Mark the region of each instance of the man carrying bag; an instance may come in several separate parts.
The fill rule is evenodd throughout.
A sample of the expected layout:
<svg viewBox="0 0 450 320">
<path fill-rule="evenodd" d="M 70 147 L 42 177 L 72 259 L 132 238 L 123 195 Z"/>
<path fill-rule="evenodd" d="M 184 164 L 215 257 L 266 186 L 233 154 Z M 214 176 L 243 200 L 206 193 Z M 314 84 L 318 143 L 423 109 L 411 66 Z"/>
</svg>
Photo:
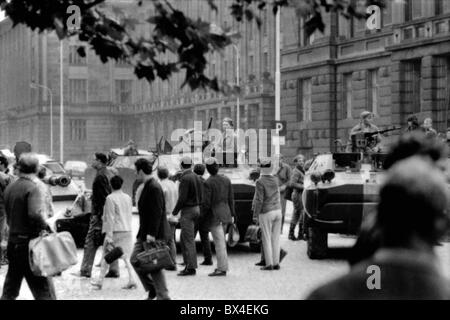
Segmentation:
<svg viewBox="0 0 450 320">
<path fill-rule="evenodd" d="M 9 265 L 3 289 L 2 300 L 14 300 L 18 297 L 23 278 L 25 278 L 32 293 L 35 299 L 44 300 L 55 300 L 56 297 L 52 279 L 48 277 L 36 276 L 31 270 L 29 258 L 29 244 L 31 240 L 39 237 L 40 233 L 49 228 L 42 215 L 43 205 L 43 194 L 38 184 L 36 175 L 38 170 L 39 164 L 37 156 L 33 154 L 26 153 L 21 155 L 18 163 L 19 175 L 19 179 L 16 181 L 5 190 L 5 206 L 7 217 L 7 221 L 10 229 L 7 249 L 8 255 Z"/>
<path fill-rule="evenodd" d="M 156 268 L 152 273 L 142 266 L 141 253 L 145 252 L 149 249 L 150 245 L 158 241 L 168 242 L 171 238 L 169 225 L 166 217 L 164 196 L 163 191 L 159 183 L 151 176 L 152 172 L 152 165 L 147 159 L 138 159 L 135 164 L 137 177 L 144 181 L 137 200 L 137 204 L 140 224 L 137 238 L 131 258 L 131 262 L 143 285 L 148 294 L 148 300 L 152 300 L 156 298 L 159 300 L 170 300 L 163 269 Z"/>
</svg>

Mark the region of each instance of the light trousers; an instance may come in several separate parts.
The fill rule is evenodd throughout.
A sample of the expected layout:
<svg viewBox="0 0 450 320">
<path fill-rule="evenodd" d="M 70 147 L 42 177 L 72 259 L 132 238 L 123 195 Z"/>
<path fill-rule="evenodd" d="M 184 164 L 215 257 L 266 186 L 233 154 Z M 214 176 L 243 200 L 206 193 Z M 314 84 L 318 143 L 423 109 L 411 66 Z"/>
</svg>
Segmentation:
<svg viewBox="0 0 450 320">
<path fill-rule="evenodd" d="M 280 237 L 282 216 L 281 209 L 278 209 L 259 215 L 259 220 L 260 226 L 262 233 L 262 241 L 266 266 L 275 266 L 279 264 L 280 256 Z"/>
<path fill-rule="evenodd" d="M 215 224 L 210 227 L 210 231 L 212 235 L 214 243 L 217 261 L 217 270 L 222 271 L 228 271 L 228 266 L 227 249 L 225 235 L 225 231 L 227 226 L 220 223 L 219 224 Z"/>
</svg>

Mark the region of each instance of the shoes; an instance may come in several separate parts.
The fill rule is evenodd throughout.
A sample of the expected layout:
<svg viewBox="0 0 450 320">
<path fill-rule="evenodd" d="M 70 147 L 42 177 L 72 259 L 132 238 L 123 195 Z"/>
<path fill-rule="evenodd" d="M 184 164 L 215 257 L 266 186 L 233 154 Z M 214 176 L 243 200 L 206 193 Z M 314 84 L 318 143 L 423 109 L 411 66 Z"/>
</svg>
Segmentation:
<svg viewBox="0 0 450 320">
<path fill-rule="evenodd" d="M 196 270 L 194 269 L 185 269 L 183 270 L 176 275 L 180 276 L 187 276 L 196 275 Z"/>
<path fill-rule="evenodd" d="M 98 290 L 102 290 L 102 283 L 93 280 L 92 282 L 91 280 L 91 286 L 94 288 L 92 289 Z"/>
<path fill-rule="evenodd" d="M 72 272 L 74 273 L 70 273 L 74 276 L 81 278 L 91 278 L 91 275 L 85 273 L 79 272 Z"/>
<path fill-rule="evenodd" d="M 262 260 L 261 261 L 255 264 L 255 266 L 265 266 L 265 262 L 266 261 Z M 281 261 L 281 257 L 280 255 L 280 259 Z"/>
<path fill-rule="evenodd" d="M 137 289 L 137 284 L 135 283 L 128 283 L 127 285 L 122 287 L 122 289 L 128 290 Z"/>
<path fill-rule="evenodd" d="M 274 266 L 273 265 L 273 270 L 280 270 L 280 265 L 279 264 Z"/>
<path fill-rule="evenodd" d="M 177 271 L 177 268 L 174 264 L 174 266 L 166 268 L 165 269 L 165 270 L 170 271 Z"/>
<path fill-rule="evenodd" d="M 226 271 L 222 271 L 217 269 L 212 273 L 211 273 L 207 275 L 213 277 L 216 276 L 226 276 Z"/>
<path fill-rule="evenodd" d="M 205 260 L 201 263 L 200 264 L 200 265 L 209 266 L 213 265 L 213 264 L 212 260 Z"/>
<path fill-rule="evenodd" d="M 288 252 L 283 249 L 281 249 L 280 252 L 280 257 L 279 259 L 281 264 L 282 261 L 286 256 Z"/>
<path fill-rule="evenodd" d="M 119 278 L 120 276 L 120 274 L 116 272 L 113 272 L 109 271 L 105 276 L 105 278 Z"/>
<path fill-rule="evenodd" d="M 274 267 L 271 265 L 263 267 L 259 270 L 268 271 L 274 270 Z"/>
</svg>

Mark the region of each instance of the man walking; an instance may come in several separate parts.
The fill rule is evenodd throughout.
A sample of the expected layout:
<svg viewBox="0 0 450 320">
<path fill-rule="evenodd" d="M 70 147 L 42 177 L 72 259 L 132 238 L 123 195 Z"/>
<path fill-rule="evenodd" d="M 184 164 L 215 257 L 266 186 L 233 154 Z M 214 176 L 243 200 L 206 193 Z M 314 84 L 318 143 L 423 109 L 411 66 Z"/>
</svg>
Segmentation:
<svg viewBox="0 0 450 320">
<path fill-rule="evenodd" d="M 294 160 L 295 167 L 291 176 L 290 185 L 293 189 L 292 197 L 292 201 L 294 205 L 294 210 L 291 222 L 290 227 L 288 238 L 290 240 L 296 241 L 297 240 L 302 240 L 304 231 L 303 228 L 303 206 L 302 197 L 304 177 L 304 169 L 305 157 L 302 155 L 298 155 Z M 298 238 L 295 237 L 295 229 L 298 223 L 299 225 Z"/>
<path fill-rule="evenodd" d="M 197 254 L 195 244 L 195 226 L 200 215 L 200 206 L 202 203 L 202 183 L 199 177 L 191 171 L 192 163 L 192 159 L 186 156 L 181 159 L 181 168 L 183 171 L 181 174 L 179 188 L 179 197 L 176 205 L 172 213 L 173 215 L 177 215 L 181 210 L 180 225 L 181 223 L 181 247 L 185 265 L 185 269 L 177 274 L 180 276 L 196 275 L 197 261 Z"/>
<path fill-rule="evenodd" d="M 204 207 L 204 202 L 200 209 L 200 216 L 196 228 L 199 232 L 201 241 L 204 260 L 200 265 L 213 265 L 212 258 L 212 253 L 210 241 L 209 236 L 209 227 L 208 222 L 206 218 L 206 211 Z M 199 177 L 201 181 L 202 191 L 202 196 L 204 196 L 204 192 L 205 180 L 203 176 L 205 172 L 205 166 L 202 164 L 196 164 L 194 167 L 194 173 Z"/>
<path fill-rule="evenodd" d="M 74 273 L 75 276 L 90 278 L 91 275 L 97 249 L 103 244 L 102 237 L 102 220 L 103 210 L 107 197 L 111 192 L 111 187 L 109 181 L 112 175 L 107 169 L 107 156 L 102 153 L 95 153 L 93 159 L 92 167 L 97 171 L 97 173 L 92 186 L 92 209 L 89 227 L 85 242 L 83 259 L 79 273 Z M 118 261 L 114 261 L 110 266 L 110 270 L 106 276 L 106 277 L 119 278 L 119 270 Z"/>
<path fill-rule="evenodd" d="M 224 176 L 218 174 L 219 168 L 217 159 L 213 158 L 206 159 L 206 168 L 210 176 L 205 183 L 205 191 L 204 208 L 206 216 L 206 223 L 210 226 L 210 230 L 212 234 L 217 258 L 217 267 L 213 273 L 208 276 L 225 276 L 228 270 L 228 262 L 225 235 L 228 226 L 232 223 L 235 218 L 233 189 L 230 179 Z"/>
<path fill-rule="evenodd" d="M 38 184 L 37 174 L 39 163 L 37 156 L 33 154 L 26 153 L 21 155 L 18 163 L 19 179 L 7 188 L 5 192 L 5 205 L 8 223 L 10 230 L 7 250 L 8 254 L 9 265 L 3 289 L 2 300 L 14 300 L 18 297 L 23 278 L 25 278 L 32 293 L 35 299 L 42 300 L 55 300 L 56 296 L 52 280 L 51 278 L 36 276 L 31 271 L 29 260 L 29 250 L 28 248 L 30 240 L 38 237 L 41 231 L 49 229 L 43 217 L 43 195 L 41 189 Z"/>
<path fill-rule="evenodd" d="M 170 228 L 166 218 L 164 195 L 161 185 L 151 176 L 152 172 L 152 165 L 147 159 L 140 159 L 135 162 L 135 166 L 138 177 L 143 180 L 143 187 L 138 200 L 137 204 L 139 215 L 139 229 L 136 242 L 131 257 L 131 262 L 143 285 L 148 294 L 148 300 L 152 300 L 156 298 L 159 300 L 170 300 L 163 270 L 159 270 L 150 274 L 139 268 L 139 262 L 137 259 L 137 255 L 145 250 L 148 244 L 157 240 L 161 240 L 167 242 L 170 240 Z"/>
<path fill-rule="evenodd" d="M 171 239 L 168 243 L 170 249 L 170 253 L 174 262 L 176 262 L 176 241 L 175 237 L 176 227 L 178 220 L 172 216 L 172 212 L 174 208 L 178 198 L 178 190 L 176 185 L 173 181 L 169 179 L 169 170 L 165 167 L 157 167 L 157 175 L 162 188 L 164 194 L 165 204 L 165 210 L 166 216 L 168 220 L 170 228 Z M 166 269 L 172 271 L 176 271 L 176 264 L 173 268 Z"/>
</svg>

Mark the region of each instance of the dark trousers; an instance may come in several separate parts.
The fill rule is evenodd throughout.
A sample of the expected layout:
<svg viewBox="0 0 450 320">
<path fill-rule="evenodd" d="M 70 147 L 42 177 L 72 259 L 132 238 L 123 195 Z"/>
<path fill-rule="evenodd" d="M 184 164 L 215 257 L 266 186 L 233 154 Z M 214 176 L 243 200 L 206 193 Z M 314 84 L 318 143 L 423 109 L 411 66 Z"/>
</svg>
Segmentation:
<svg viewBox="0 0 450 320">
<path fill-rule="evenodd" d="M 196 229 L 195 234 L 197 234 L 197 230 L 199 232 L 202 246 L 202 250 L 205 261 L 211 261 L 212 259 L 212 253 L 210 241 L 209 236 L 210 229 L 209 227 L 209 223 L 205 217 L 203 216 L 205 215 L 200 215 L 199 219 L 198 220 L 198 224 L 196 225 Z"/>
<path fill-rule="evenodd" d="M 2 297 L 0 298 L 3 300 L 15 300 L 19 295 L 20 290 L 23 278 L 25 278 L 33 295 L 36 300 L 56 300 L 56 296 L 52 278 L 36 276 L 32 273 L 29 263 L 29 259 L 28 242 L 16 244 L 10 242 L 7 249 L 9 264 L 8 271 L 5 279 Z"/>
<path fill-rule="evenodd" d="M 138 261 L 136 257 L 141 252 L 145 251 L 144 242 L 138 239 L 135 244 L 133 251 L 131 255 L 130 261 L 134 269 L 139 277 L 142 284 L 147 292 L 149 292 L 149 296 L 153 298 L 155 297 L 159 300 L 169 300 L 168 290 L 163 270 L 160 270 L 156 272 L 148 273 L 140 269 L 138 265 Z"/>
<path fill-rule="evenodd" d="M 95 217 L 91 215 L 90 222 L 88 232 L 86 236 L 84 248 L 84 253 L 80 273 L 86 276 L 91 276 L 93 266 L 97 250 L 100 245 L 97 243 L 96 238 L 101 230 L 102 226 L 102 222 L 101 218 L 95 219 Z M 110 272 L 113 272 L 119 274 L 119 269 L 118 260 L 110 264 Z"/>
<path fill-rule="evenodd" d="M 194 207 L 182 208 L 180 219 L 181 231 L 180 239 L 181 237 L 181 246 L 184 262 L 186 266 L 186 269 L 197 269 L 197 255 L 195 243 L 195 227 L 197 223 L 200 214 L 200 210 L 198 206 Z"/>
<path fill-rule="evenodd" d="M 295 232 L 295 228 L 299 223 L 299 234 L 301 234 L 303 230 L 303 204 L 301 200 L 301 198 L 297 198 L 297 197 L 301 197 L 301 195 L 297 195 L 299 196 L 293 198 L 294 210 L 291 221 L 291 225 L 290 232 Z"/>
</svg>

